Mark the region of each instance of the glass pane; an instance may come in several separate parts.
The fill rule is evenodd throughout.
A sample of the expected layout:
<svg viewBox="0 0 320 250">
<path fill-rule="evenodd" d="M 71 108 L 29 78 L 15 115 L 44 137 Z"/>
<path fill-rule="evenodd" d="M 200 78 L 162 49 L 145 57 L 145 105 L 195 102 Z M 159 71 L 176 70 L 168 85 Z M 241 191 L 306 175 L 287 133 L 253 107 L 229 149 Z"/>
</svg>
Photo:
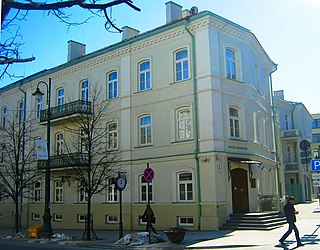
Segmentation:
<svg viewBox="0 0 320 250">
<path fill-rule="evenodd" d="M 187 58 L 188 54 L 187 55 L 187 50 L 183 50 L 176 53 L 176 60 L 181 60 L 179 59 Z"/>
<path fill-rule="evenodd" d="M 143 125 L 146 125 L 151 124 L 151 116 L 145 116 L 141 118 L 141 123 L 139 124 Z"/>
<path fill-rule="evenodd" d="M 109 81 L 112 80 L 116 80 L 117 78 L 117 72 L 113 72 L 109 74 Z"/>
<path fill-rule="evenodd" d="M 190 173 L 183 173 L 179 174 L 179 181 L 192 180 L 192 174 Z"/>
</svg>

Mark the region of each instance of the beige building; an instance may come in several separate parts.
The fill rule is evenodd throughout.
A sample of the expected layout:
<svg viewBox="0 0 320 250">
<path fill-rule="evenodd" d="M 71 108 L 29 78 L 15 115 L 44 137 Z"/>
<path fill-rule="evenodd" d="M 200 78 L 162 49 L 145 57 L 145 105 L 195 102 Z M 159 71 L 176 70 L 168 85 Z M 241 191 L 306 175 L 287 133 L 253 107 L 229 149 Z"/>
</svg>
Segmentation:
<svg viewBox="0 0 320 250">
<path fill-rule="evenodd" d="M 163 26 L 141 34 L 135 29 L 124 27 L 123 41 L 87 55 L 77 54 L 84 50 L 84 45 L 69 41 L 69 61 L 52 69 L 40 72 L 0 89 L 0 101 L 2 125 L 5 118 L 24 98 L 19 86 L 26 92 L 26 106 L 36 128 L 37 136 L 45 138 L 46 120 L 40 117 L 40 109 L 46 110 L 46 98 L 37 103 L 32 95 L 40 81 L 52 80 L 51 102 L 53 111 L 51 127 L 51 150 L 53 159 L 63 158 L 63 141 L 68 137 L 63 126 L 69 122 L 69 117 L 81 112 L 81 100 L 90 101 L 94 88 L 101 89 L 101 102 L 110 101 L 110 113 L 114 118 L 112 122 L 105 121 L 110 140 L 106 150 L 118 150 L 122 152 L 121 167 L 126 173 L 128 183 L 123 192 L 123 225 L 126 230 L 143 230 L 145 226 L 139 219 L 144 210 L 147 199 L 148 186 L 151 194 L 151 204 L 157 218 L 156 228 L 162 229 L 179 225 L 192 230 L 211 230 L 219 228 L 233 213 L 253 212 L 278 209 L 279 187 L 278 163 L 275 158 L 274 122 L 272 112 L 271 75 L 277 67 L 268 56 L 253 33 L 249 30 L 208 11 L 196 12 L 182 11 L 182 7 L 170 1 L 167 5 L 167 23 Z M 51 208 L 53 229 L 64 228 L 83 228 L 86 209 L 85 195 L 65 166 L 51 171 Z M 119 215 L 119 194 L 111 187 L 94 197 L 92 208 L 95 229 L 118 229 Z M 43 212 L 44 179 L 34 187 L 35 197 L 23 201 L 23 226 L 41 223 Z M 11 226 L 13 204 L 7 199 L 2 199 L 0 205 L 0 225 Z M 142 174 L 148 162 L 156 174 L 149 187 Z"/>
</svg>

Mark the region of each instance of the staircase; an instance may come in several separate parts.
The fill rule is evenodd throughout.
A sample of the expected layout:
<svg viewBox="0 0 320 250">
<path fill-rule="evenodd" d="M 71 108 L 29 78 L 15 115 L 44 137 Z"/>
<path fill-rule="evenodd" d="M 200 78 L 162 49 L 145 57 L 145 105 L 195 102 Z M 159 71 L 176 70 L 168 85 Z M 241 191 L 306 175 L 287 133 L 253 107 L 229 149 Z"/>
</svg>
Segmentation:
<svg viewBox="0 0 320 250">
<path fill-rule="evenodd" d="M 222 230 L 272 230 L 279 227 L 284 224 L 286 224 L 286 219 L 281 213 L 277 212 L 263 212 L 259 213 L 255 213 L 237 214 L 231 214 L 230 216 L 230 220 L 229 220 L 219 229 Z"/>
</svg>

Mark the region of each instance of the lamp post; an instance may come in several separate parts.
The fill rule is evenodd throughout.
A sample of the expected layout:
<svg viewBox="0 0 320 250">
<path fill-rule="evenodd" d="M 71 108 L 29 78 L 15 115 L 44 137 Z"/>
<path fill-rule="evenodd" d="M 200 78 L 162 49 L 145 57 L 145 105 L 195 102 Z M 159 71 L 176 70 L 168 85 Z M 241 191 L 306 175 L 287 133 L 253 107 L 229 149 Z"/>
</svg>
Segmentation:
<svg viewBox="0 0 320 250">
<path fill-rule="evenodd" d="M 41 83 L 45 84 L 47 88 L 47 142 L 47 149 L 48 157 L 45 172 L 45 208 L 44 212 L 43 219 L 44 224 L 41 233 L 41 237 L 46 237 L 46 238 L 52 235 L 53 233 L 51 225 L 51 219 L 52 217 L 50 211 L 50 120 L 51 116 L 50 109 L 51 85 L 51 78 L 49 78 L 48 85 L 45 81 L 41 81 L 37 84 L 37 88 L 36 90 L 32 95 L 38 100 L 45 94 L 40 91 L 39 86 Z"/>
</svg>

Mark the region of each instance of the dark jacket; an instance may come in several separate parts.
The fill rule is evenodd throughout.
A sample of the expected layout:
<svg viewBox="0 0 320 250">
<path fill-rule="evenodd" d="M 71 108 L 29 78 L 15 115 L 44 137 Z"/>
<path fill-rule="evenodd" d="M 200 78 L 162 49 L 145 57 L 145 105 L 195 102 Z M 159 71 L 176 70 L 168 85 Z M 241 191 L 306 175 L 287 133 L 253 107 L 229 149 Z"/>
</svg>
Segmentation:
<svg viewBox="0 0 320 250">
<path fill-rule="evenodd" d="M 284 207 L 284 212 L 288 223 L 296 222 L 295 210 L 293 205 L 289 202 L 287 202 L 287 203 Z"/>
</svg>

